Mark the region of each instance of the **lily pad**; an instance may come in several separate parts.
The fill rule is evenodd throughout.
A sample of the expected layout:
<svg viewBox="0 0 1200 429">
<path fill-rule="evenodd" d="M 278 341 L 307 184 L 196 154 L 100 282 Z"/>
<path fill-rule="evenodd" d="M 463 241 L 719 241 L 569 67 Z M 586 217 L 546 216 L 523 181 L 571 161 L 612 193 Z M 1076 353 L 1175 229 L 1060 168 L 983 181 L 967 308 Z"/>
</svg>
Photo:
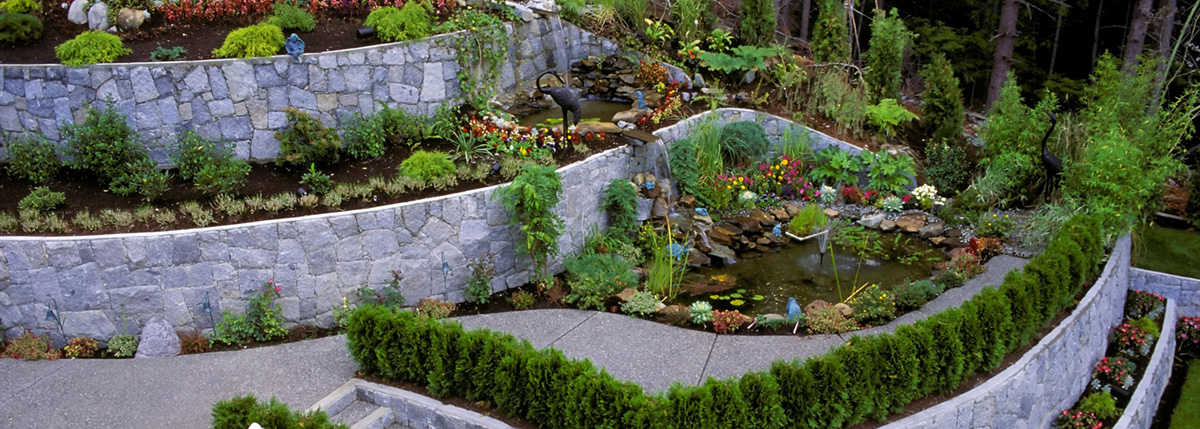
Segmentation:
<svg viewBox="0 0 1200 429">
<path fill-rule="evenodd" d="M 731 297 L 727 295 L 723 296 L 720 296 L 719 300 L 729 300 Z"/>
<path fill-rule="evenodd" d="M 730 305 L 735 306 L 740 306 L 744 304 L 744 301 L 740 299 L 735 299 L 730 302 Z"/>
<path fill-rule="evenodd" d="M 755 295 L 750 299 L 757 301 L 761 301 L 765 299 L 766 298 L 762 295 Z"/>
<path fill-rule="evenodd" d="M 746 289 L 737 289 L 736 293 L 746 293 Z"/>
<path fill-rule="evenodd" d="M 710 299 L 719 299 L 719 295 L 710 295 Z"/>
<path fill-rule="evenodd" d="M 742 294 L 738 293 L 734 293 L 730 295 L 730 297 L 735 298 L 741 298 L 743 297 Z"/>
</svg>

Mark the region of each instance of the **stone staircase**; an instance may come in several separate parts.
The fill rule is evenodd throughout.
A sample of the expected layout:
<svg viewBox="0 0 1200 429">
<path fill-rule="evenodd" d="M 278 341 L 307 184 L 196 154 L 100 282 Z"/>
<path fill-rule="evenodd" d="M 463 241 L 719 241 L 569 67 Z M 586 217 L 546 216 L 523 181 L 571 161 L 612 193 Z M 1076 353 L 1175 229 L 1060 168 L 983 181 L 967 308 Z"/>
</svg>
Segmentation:
<svg viewBox="0 0 1200 429">
<path fill-rule="evenodd" d="M 307 409 L 311 411 L 324 410 L 334 422 L 344 423 L 352 429 L 406 429 L 429 428 L 496 429 L 512 429 L 509 425 L 490 417 L 397 388 L 353 378 Z"/>
</svg>

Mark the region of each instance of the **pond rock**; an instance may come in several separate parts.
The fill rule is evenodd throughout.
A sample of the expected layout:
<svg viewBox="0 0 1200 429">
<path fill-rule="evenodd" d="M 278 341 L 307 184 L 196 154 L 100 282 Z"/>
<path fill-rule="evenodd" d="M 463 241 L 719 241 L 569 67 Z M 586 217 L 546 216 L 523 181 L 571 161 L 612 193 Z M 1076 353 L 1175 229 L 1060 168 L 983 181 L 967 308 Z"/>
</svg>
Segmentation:
<svg viewBox="0 0 1200 429">
<path fill-rule="evenodd" d="M 172 326 L 161 317 L 156 315 L 149 320 L 142 330 L 135 358 L 153 358 L 177 356 L 182 351 L 178 335 Z"/>
<path fill-rule="evenodd" d="M 86 11 L 84 8 L 87 3 L 87 0 L 73 0 L 70 4 L 67 15 L 67 20 L 75 24 L 87 24 L 88 20 Z"/>
<path fill-rule="evenodd" d="M 732 236 L 718 227 L 711 230 L 708 234 L 710 241 L 716 244 L 727 246 L 732 245 Z"/>
<path fill-rule="evenodd" d="M 947 239 L 946 237 L 942 237 L 938 236 L 939 237 L 930 237 L 929 240 L 932 244 L 939 246 L 943 244 Z"/>
<path fill-rule="evenodd" d="M 837 210 L 830 208 L 826 208 L 822 210 L 826 216 L 830 218 L 836 218 L 840 216 L 840 212 Z"/>
<path fill-rule="evenodd" d="M 661 197 L 653 200 L 653 204 L 651 214 L 654 217 L 666 217 L 669 213 L 669 208 L 665 200 Z"/>
<path fill-rule="evenodd" d="M 783 207 L 789 217 L 793 217 L 797 215 L 801 211 L 803 207 L 799 204 L 794 202 L 788 202 L 784 203 Z"/>
<path fill-rule="evenodd" d="M 928 239 L 940 236 L 944 233 L 944 222 L 938 222 L 936 223 L 929 224 L 919 229 L 918 233 L 920 237 Z"/>
<path fill-rule="evenodd" d="M 693 195 L 685 195 L 676 203 L 683 207 L 687 208 L 691 208 L 695 207 L 696 199 Z"/>
<path fill-rule="evenodd" d="M 744 230 L 734 225 L 726 223 L 723 223 L 714 227 L 714 232 L 719 232 L 731 237 L 742 234 Z"/>
<path fill-rule="evenodd" d="M 862 217 L 857 223 L 869 229 L 880 229 L 880 225 L 885 219 L 884 214 L 880 213 L 878 214 L 870 215 Z"/>
<path fill-rule="evenodd" d="M 585 134 L 589 131 L 616 134 L 620 134 L 623 130 L 614 123 L 610 122 L 594 121 L 587 121 L 585 122 L 581 122 L 576 125 L 576 132 L 580 134 Z"/>
<path fill-rule="evenodd" d="M 804 313 L 808 313 L 826 308 L 830 306 L 828 302 L 821 300 L 815 300 L 804 307 Z"/>
<path fill-rule="evenodd" d="M 832 306 L 839 311 L 843 316 L 849 317 L 853 315 L 854 309 L 848 305 L 844 303 L 837 303 Z"/>
<path fill-rule="evenodd" d="M 628 302 L 634 295 L 637 291 L 632 288 L 625 288 L 619 293 L 615 295 L 621 302 Z"/>
<path fill-rule="evenodd" d="M 786 209 L 781 207 L 782 208 L 774 208 L 770 209 L 770 214 L 780 222 L 786 222 L 790 220 L 791 216 Z"/>
<path fill-rule="evenodd" d="M 637 216 L 638 221 L 643 221 L 649 220 L 652 214 L 652 208 L 655 200 L 640 198 L 638 199 Z"/>
<path fill-rule="evenodd" d="M 879 227 L 880 231 L 889 232 L 896 230 L 897 226 L 896 222 L 888 219 L 885 219 L 880 222 Z"/>
<path fill-rule="evenodd" d="M 712 261 L 710 257 L 704 253 L 700 251 L 692 251 L 688 253 L 688 265 L 693 267 L 710 265 Z"/>
<path fill-rule="evenodd" d="M 915 233 L 917 232 L 926 225 L 927 215 L 923 213 L 909 213 L 901 216 L 896 222 L 901 231 L 911 233 Z"/>
<path fill-rule="evenodd" d="M 647 109 L 635 109 L 637 108 L 623 111 L 616 113 L 613 117 L 613 122 L 619 122 L 623 121 L 625 122 L 636 123 L 637 119 L 641 116 L 649 112 Z"/>
<path fill-rule="evenodd" d="M 674 305 L 666 306 L 658 310 L 658 313 L 669 318 L 686 318 L 690 316 L 690 311 L 688 307 L 683 305 L 676 304 Z"/>
<path fill-rule="evenodd" d="M 711 245 L 712 249 L 709 253 L 710 256 L 720 259 L 725 265 L 732 265 L 737 261 L 735 252 L 730 248 L 724 245 L 714 243 Z"/>
</svg>

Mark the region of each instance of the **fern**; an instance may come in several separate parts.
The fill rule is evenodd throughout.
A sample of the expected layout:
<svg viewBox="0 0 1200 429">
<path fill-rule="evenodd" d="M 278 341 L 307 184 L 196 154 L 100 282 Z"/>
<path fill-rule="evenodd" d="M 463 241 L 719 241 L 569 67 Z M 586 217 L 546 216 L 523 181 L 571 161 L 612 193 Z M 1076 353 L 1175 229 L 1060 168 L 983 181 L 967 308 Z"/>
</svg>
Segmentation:
<svg viewBox="0 0 1200 429">
<path fill-rule="evenodd" d="M 81 66 L 91 64 L 110 62 L 123 55 L 129 55 L 132 51 L 123 47 L 121 40 L 118 36 L 101 31 L 87 31 L 60 45 L 55 48 L 56 55 L 62 64 L 70 66 Z"/>
<path fill-rule="evenodd" d="M 219 58 L 241 58 L 262 57 L 275 55 L 285 44 L 284 36 L 280 27 L 269 24 L 260 24 L 252 26 L 244 27 L 230 32 L 220 48 L 213 50 L 213 55 Z"/>
<path fill-rule="evenodd" d="M 869 124 L 881 130 L 888 136 L 892 136 L 898 128 L 918 118 L 917 116 L 902 106 L 898 105 L 895 99 L 887 98 L 882 100 L 876 105 L 867 107 L 867 119 Z"/>
<path fill-rule="evenodd" d="M 374 28 L 382 41 L 389 42 L 412 40 L 428 37 L 432 28 L 429 15 L 424 2 L 418 1 L 409 1 L 400 9 L 389 6 L 376 9 L 369 14 L 363 25 Z"/>
</svg>

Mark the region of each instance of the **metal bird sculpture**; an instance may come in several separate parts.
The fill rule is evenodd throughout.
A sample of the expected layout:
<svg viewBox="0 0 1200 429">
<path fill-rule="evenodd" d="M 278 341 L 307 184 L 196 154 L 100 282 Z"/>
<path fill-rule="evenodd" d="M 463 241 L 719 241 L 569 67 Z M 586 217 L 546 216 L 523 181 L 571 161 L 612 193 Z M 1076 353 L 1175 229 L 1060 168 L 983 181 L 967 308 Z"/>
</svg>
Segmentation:
<svg viewBox="0 0 1200 429">
<path fill-rule="evenodd" d="M 561 78 L 555 71 L 549 70 L 541 74 L 537 77 L 536 84 L 538 90 L 543 93 L 550 95 L 553 100 L 561 107 L 563 115 L 563 135 L 567 136 L 568 124 L 567 112 L 570 111 L 573 115 L 574 121 L 569 124 L 577 124 L 581 118 L 581 105 L 577 97 L 568 87 L 568 83 Z M 552 75 L 560 81 L 563 85 L 562 87 L 550 87 L 546 88 L 541 85 L 541 78 L 548 74 Z"/>
<path fill-rule="evenodd" d="M 295 62 L 300 63 L 299 56 L 303 54 L 305 50 L 305 43 L 296 33 L 292 33 L 285 42 L 285 51 L 294 58 Z"/>
<path fill-rule="evenodd" d="M 1047 190 L 1051 192 L 1056 188 L 1057 182 L 1063 172 L 1062 162 L 1058 157 L 1050 153 L 1047 148 L 1048 141 L 1057 123 L 1057 118 L 1053 113 L 1045 112 L 1051 118 L 1051 126 L 1047 131 L 1041 143 L 1042 154 L 1041 157 L 1043 165 L 1047 175 Z"/>
</svg>

